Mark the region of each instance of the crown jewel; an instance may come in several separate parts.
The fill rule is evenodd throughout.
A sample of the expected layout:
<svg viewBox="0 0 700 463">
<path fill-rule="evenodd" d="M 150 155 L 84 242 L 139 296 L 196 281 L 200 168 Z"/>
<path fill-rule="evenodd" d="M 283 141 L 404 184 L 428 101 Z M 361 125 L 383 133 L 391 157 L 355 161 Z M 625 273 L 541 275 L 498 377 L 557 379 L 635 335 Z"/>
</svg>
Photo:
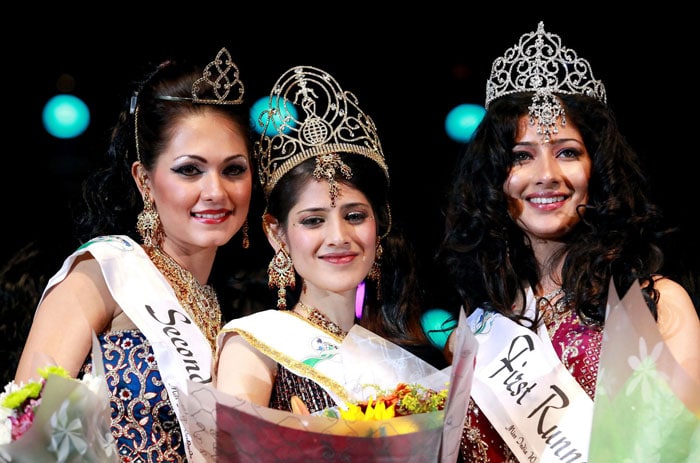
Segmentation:
<svg viewBox="0 0 700 463">
<path fill-rule="evenodd" d="M 207 64 L 203 71 L 202 76 L 194 82 L 191 89 L 192 97 L 188 98 L 175 97 L 165 95 L 158 97 L 159 99 L 175 101 L 188 101 L 199 104 L 220 104 L 224 105 L 233 104 L 240 104 L 243 102 L 244 86 L 239 77 L 239 70 L 237 66 L 233 61 L 229 52 L 224 46 L 219 51 L 214 60 Z M 200 92 L 205 90 L 210 87 L 217 99 L 200 98 Z"/>
<path fill-rule="evenodd" d="M 255 153 L 259 160 L 258 166 L 261 184 L 267 197 L 279 180 L 294 167 L 312 157 L 316 157 L 315 178 L 328 180 L 333 204 L 338 191 L 334 175 L 339 174 L 348 179 L 352 176 L 351 170 L 336 153 L 343 152 L 358 154 L 374 160 L 389 178 L 388 170 L 373 120 L 359 108 L 357 99 L 353 93 L 343 90 L 332 76 L 318 68 L 307 66 L 297 66 L 288 70 L 278 79 L 271 92 L 267 108 L 259 115 L 258 124 L 263 128 L 261 138 L 255 145 Z M 292 105 L 297 111 L 290 111 Z"/>
<path fill-rule="evenodd" d="M 496 59 L 493 63 L 490 76 L 487 82 L 485 108 L 494 100 L 505 95 L 523 92 L 534 92 L 532 104 L 529 108 L 530 125 L 538 124 L 538 132 L 544 136 L 545 141 L 549 141 L 550 133 L 558 133 L 557 118 L 561 117 L 562 127 L 566 122 L 563 108 L 556 94 L 581 94 L 595 98 L 606 105 L 606 91 L 602 82 L 594 78 L 590 65 L 586 59 L 578 57 L 576 52 L 561 45 L 561 39 L 558 35 L 545 32 L 543 22 L 539 22 L 537 31 L 524 34 L 516 45 L 506 50 L 503 56 Z"/>
</svg>

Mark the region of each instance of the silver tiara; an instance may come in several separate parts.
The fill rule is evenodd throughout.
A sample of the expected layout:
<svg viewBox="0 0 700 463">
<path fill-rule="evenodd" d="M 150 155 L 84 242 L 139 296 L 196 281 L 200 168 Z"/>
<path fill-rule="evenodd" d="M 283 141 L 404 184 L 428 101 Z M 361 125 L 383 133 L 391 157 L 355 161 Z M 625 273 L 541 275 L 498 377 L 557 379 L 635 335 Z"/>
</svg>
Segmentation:
<svg viewBox="0 0 700 463">
<path fill-rule="evenodd" d="M 505 55 L 494 60 L 486 88 L 486 109 L 493 100 L 509 94 L 525 92 L 534 92 L 532 104 L 529 108 L 530 124 L 534 125 L 536 119 L 538 126 L 538 133 L 544 136 L 545 143 L 549 141 L 551 133 L 558 133 L 557 118 L 561 117 L 562 127 L 566 124 L 564 110 L 555 94 L 581 94 L 595 98 L 606 104 L 606 91 L 602 82 L 594 78 L 590 65 L 586 59 L 579 58 L 576 52 L 561 45 L 561 39 L 558 35 L 545 32 L 543 22 L 539 22 L 537 31 L 524 34 L 516 45 L 506 50 Z"/>
<path fill-rule="evenodd" d="M 194 82 L 191 88 L 192 97 L 177 97 L 165 95 L 157 96 L 158 99 L 174 101 L 188 101 L 199 104 L 213 104 L 217 105 L 240 104 L 243 102 L 244 90 L 244 86 L 239 77 L 239 70 L 228 51 L 224 46 L 217 54 L 214 60 L 207 64 L 203 71 L 202 76 Z M 200 98 L 200 92 L 205 90 L 210 87 L 217 99 L 212 99 Z"/>
<path fill-rule="evenodd" d="M 357 99 L 353 93 L 343 90 L 335 79 L 326 72 L 312 66 L 297 66 L 286 71 L 277 81 L 270 94 L 267 108 L 261 112 L 258 123 L 263 130 L 260 140 L 255 143 L 255 154 L 258 158 L 259 177 L 265 194 L 267 197 L 279 180 L 289 171 L 309 158 L 316 157 L 315 178 L 328 180 L 332 205 L 338 192 L 335 175 L 339 174 L 349 179 L 352 175 L 350 168 L 337 155 L 341 152 L 358 154 L 374 160 L 389 178 L 388 170 L 373 120 L 359 108 Z M 292 105 L 295 111 L 290 111 Z"/>
</svg>

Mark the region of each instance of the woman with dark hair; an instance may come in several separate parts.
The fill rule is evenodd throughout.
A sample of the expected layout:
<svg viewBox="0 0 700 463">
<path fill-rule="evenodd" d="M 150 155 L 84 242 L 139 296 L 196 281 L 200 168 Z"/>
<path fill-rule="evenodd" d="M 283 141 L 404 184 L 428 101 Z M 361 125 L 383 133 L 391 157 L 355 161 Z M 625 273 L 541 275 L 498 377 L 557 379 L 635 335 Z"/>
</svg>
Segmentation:
<svg viewBox="0 0 700 463">
<path fill-rule="evenodd" d="M 86 211 L 77 224 L 88 241 L 64 261 L 62 268 L 50 279 L 39 304 L 14 380 L 25 381 L 36 374 L 35 356 L 45 354 L 75 377 L 92 370 L 91 346 L 94 332 L 100 342 L 111 404 L 111 427 L 121 461 L 183 462 L 191 455 L 187 436 L 181 428 L 181 413 L 175 387 L 186 390 L 185 381 L 210 382 L 213 345 L 223 320 L 215 289 L 208 284 L 217 251 L 242 229 L 245 247 L 247 216 L 251 199 L 253 171 L 248 109 L 243 100 L 244 90 L 237 67 L 224 47 L 212 62 L 202 68 L 185 62 L 165 61 L 153 69 L 135 88 L 112 131 L 106 166 L 86 181 L 84 188 Z"/>
<path fill-rule="evenodd" d="M 442 353 L 431 346 L 420 325 L 421 293 L 415 273 L 414 252 L 392 222 L 389 200 L 389 174 L 374 123 L 357 105 L 357 99 L 352 93 L 342 90 L 333 77 L 318 68 L 303 66 L 290 69 L 279 78 L 270 97 L 269 107 L 260 119 L 268 125 L 255 147 L 261 183 L 267 200 L 263 226 L 275 254 L 268 268 L 269 285 L 277 289 L 277 308 L 229 321 L 220 334 L 215 384 L 218 389 L 262 406 L 293 412 L 293 396 L 298 397 L 310 414 L 339 405 L 338 401 L 346 399 L 342 394 L 343 370 L 336 351 L 347 333 L 356 323 L 435 364 L 444 364 Z M 292 105 L 300 116 L 290 115 Z"/>
<path fill-rule="evenodd" d="M 565 451 L 586 452 L 590 425 L 610 283 L 622 296 L 638 282 L 660 332 L 676 360 L 693 379 L 700 380 L 700 324 L 689 295 L 681 285 L 658 273 L 664 261 L 659 242 L 664 234 L 661 213 L 649 199 L 646 180 L 636 154 L 619 131 L 601 81 L 594 79 L 589 63 L 562 44 L 559 36 L 546 32 L 541 22 L 536 32 L 524 34 L 516 45 L 495 61 L 487 84 L 485 116 L 457 165 L 446 211 L 446 233 L 438 255 L 446 267 L 479 342 L 476 374 L 462 442 L 462 460 L 484 462 L 525 461 L 530 450 L 545 447 L 544 454 L 564 438 L 571 446 Z M 584 411 L 574 419 L 550 410 L 535 436 L 526 434 L 538 407 L 525 406 L 532 399 L 546 401 L 547 397 L 537 395 L 537 384 L 552 384 L 545 392 L 581 405 Z M 512 353 L 490 379 L 479 375 L 502 351 Z"/>
</svg>

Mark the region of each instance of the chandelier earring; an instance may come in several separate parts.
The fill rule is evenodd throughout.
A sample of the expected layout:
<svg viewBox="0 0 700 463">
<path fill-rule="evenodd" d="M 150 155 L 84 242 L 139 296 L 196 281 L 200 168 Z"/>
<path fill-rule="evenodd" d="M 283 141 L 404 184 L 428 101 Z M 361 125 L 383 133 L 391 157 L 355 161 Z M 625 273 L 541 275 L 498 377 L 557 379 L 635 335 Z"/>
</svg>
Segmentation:
<svg viewBox="0 0 700 463">
<path fill-rule="evenodd" d="M 278 309 L 283 310 L 287 309 L 286 298 L 286 287 L 295 288 L 296 281 L 293 263 L 291 258 L 282 245 L 268 265 L 268 283 L 270 288 L 277 287 L 277 297 L 278 295 L 277 305 Z"/>
<path fill-rule="evenodd" d="M 381 243 L 381 237 L 377 237 L 375 252 L 375 258 L 373 263 L 368 274 L 368 278 L 374 281 L 379 284 L 381 277 L 381 260 L 383 253 L 383 249 Z"/>
<path fill-rule="evenodd" d="M 263 215 L 263 227 L 267 236 L 274 240 L 279 247 L 273 258 L 268 265 L 268 285 L 270 288 L 277 287 L 277 297 L 278 295 L 277 305 L 278 309 L 283 310 L 287 309 L 286 296 L 286 287 L 295 288 L 296 282 L 296 277 L 292 259 L 287 252 L 284 244 L 270 226 L 271 217 L 266 211 Z"/>
<path fill-rule="evenodd" d="M 249 233 L 249 225 L 247 217 L 242 227 L 242 248 L 247 250 L 250 246 Z"/>
<path fill-rule="evenodd" d="M 146 187 L 143 198 L 144 206 L 142 211 L 138 214 L 136 227 L 138 232 L 142 239 L 144 246 L 149 248 L 160 247 L 165 236 L 159 216 L 156 210 L 154 202 L 151 198 L 149 190 Z"/>
</svg>

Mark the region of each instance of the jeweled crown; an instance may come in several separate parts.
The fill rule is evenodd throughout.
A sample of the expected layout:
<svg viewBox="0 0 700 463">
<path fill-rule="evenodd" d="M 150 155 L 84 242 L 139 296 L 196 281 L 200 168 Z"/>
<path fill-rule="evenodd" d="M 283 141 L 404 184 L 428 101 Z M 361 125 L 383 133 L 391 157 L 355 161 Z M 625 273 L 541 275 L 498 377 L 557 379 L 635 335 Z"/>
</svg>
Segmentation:
<svg viewBox="0 0 700 463">
<path fill-rule="evenodd" d="M 539 22 L 536 32 L 530 32 L 521 36 L 517 44 L 506 50 L 504 56 L 497 58 L 493 63 L 490 76 L 487 82 L 485 108 L 494 100 L 505 95 L 523 92 L 534 92 L 533 103 L 530 109 L 531 125 L 536 118 L 538 122 L 538 132 L 545 136 L 545 140 L 549 141 L 550 132 L 556 133 L 558 129 L 556 123 L 557 117 L 562 116 L 562 125 L 565 125 L 564 112 L 555 94 L 581 94 L 595 98 L 606 104 L 606 91 L 602 82 L 594 78 L 589 61 L 579 57 L 575 51 L 562 46 L 560 36 L 545 31 L 543 22 Z"/>
<path fill-rule="evenodd" d="M 163 95 L 156 98 L 174 101 L 188 101 L 199 104 L 214 104 L 218 105 L 239 104 L 243 103 L 244 90 L 244 86 L 239 77 L 239 69 L 232 59 L 228 50 L 224 47 L 219 50 L 214 60 L 207 64 L 203 71 L 202 76 L 194 82 L 191 88 L 192 97 L 188 98 L 176 97 Z M 203 98 L 199 95 L 210 87 L 216 98 Z"/>
<path fill-rule="evenodd" d="M 315 178 L 329 180 L 332 202 L 338 192 L 334 178 L 337 173 L 349 179 L 352 175 L 350 168 L 341 161 L 337 153 L 344 152 L 362 155 L 376 162 L 389 179 L 388 169 L 373 120 L 361 110 L 354 94 L 343 90 L 335 79 L 325 71 L 311 66 L 297 66 L 286 71 L 276 82 L 269 97 L 267 108 L 261 112 L 258 123 L 263 130 L 260 140 L 256 142 L 254 152 L 258 159 L 260 182 L 267 197 L 281 178 L 292 169 L 309 158 L 316 157 Z"/>
</svg>

